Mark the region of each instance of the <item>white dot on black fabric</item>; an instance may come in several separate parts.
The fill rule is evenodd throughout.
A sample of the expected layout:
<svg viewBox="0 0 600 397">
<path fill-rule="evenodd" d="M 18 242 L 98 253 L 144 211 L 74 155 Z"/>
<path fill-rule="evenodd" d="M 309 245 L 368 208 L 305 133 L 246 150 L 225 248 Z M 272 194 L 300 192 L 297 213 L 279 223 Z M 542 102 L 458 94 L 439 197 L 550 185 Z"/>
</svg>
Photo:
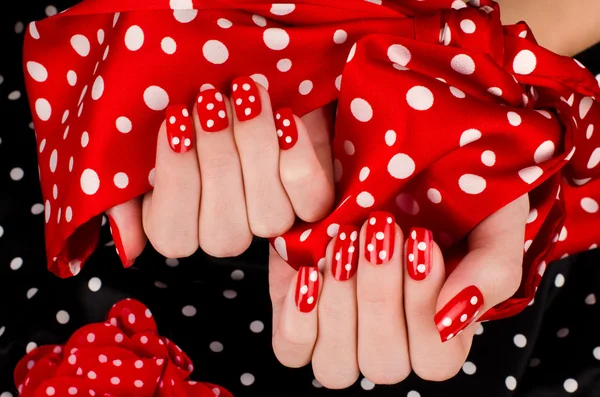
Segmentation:
<svg viewBox="0 0 600 397">
<path fill-rule="evenodd" d="M 508 389 L 512 391 L 513 390 L 515 390 L 517 386 L 517 382 L 515 377 L 512 376 L 508 376 L 505 380 L 505 384 Z"/>
<path fill-rule="evenodd" d="M 463 364 L 462 368 L 463 372 L 468 375 L 473 375 L 476 371 L 476 365 L 469 361 L 467 361 Z"/>
<path fill-rule="evenodd" d="M 24 174 L 24 173 L 23 169 L 19 167 L 14 167 L 10 172 L 10 176 L 13 181 L 19 181 L 23 178 Z"/>
<path fill-rule="evenodd" d="M 593 355 L 595 359 L 600 360 L 600 345 L 599 347 L 595 347 L 593 350 Z"/>
<path fill-rule="evenodd" d="M 17 270 L 21 268 L 23 264 L 23 259 L 19 257 L 15 257 L 17 258 L 12 259 L 10 263 L 10 268 L 13 270 Z"/>
<path fill-rule="evenodd" d="M 48 5 L 45 10 L 46 15 L 49 17 L 56 15 L 57 13 L 58 12 L 56 7 L 52 5 Z"/>
<path fill-rule="evenodd" d="M 58 323 L 63 324 L 63 325 L 68 323 L 70 319 L 70 316 L 68 312 L 64 310 L 57 311 L 56 318 L 58 322 Z"/>
<path fill-rule="evenodd" d="M 245 386 L 249 386 L 253 384 L 255 381 L 255 376 L 250 373 L 245 373 L 241 375 L 240 379 L 241 383 Z"/>
<path fill-rule="evenodd" d="M 409 391 L 407 395 L 407 397 L 421 397 L 420 393 L 416 391 L 412 390 L 414 391 Z"/>
<path fill-rule="evenodd" d="M 179 264 L 179 260 L 175 258 L 166 258 L 165 262 L 167 266 L 172 267 L 177 267 Z"/>
<path fill-rule="evenodd" d="M 596 302 L 596 295 L 592 293 L 593 294 L 589 294 L 585 299 L 585 303 L 588 305 L 594 305 Z"/>
<path fill-rule="evenodd" d="M 556 335 L 557 335 L 558 338 L 563 338 L 567 337 L 569 333 L 569 329 L 567 328 L 562 328 L 558 330 Z"/>
<path fill-rule="evenodd" d="M 9 392 L 7 391 L 2 393 L 1 392 L 0 397 L 13 397 L 13 395 Z"/>
<path fill-rule="evenodd" d="M 252 332 L 257 333 L 259 333 L 263 331 L 264 329 L 264 324 L 263 322 L 259 320 L 255 320 L 250 324 L 250 328 Z"/>
<path fill-rule="evenodd" d="M 38 289 L 36 288 L 31 288 L 27 291 L 26 295 L 28 299 L 30 299 L 35 296 L 36 293 L 37 295 Z"/>
<path fill-rule="evenodd" d="M 32 351 L 37 348 L 37 344 L 36 343 L 32 341 L 33 342 L 29 342 L 26 346 L 26 353 L 30 353 Z"/>
<path fill-rule="evenodd" d="M 243 271 L 238 269 L 239 270 L 234 270 L 231 274 L 231 279 L 238 281 L 243 279 L 244 277 L 244 273 Z"/>
<path fill-rule="evenodd" d="M 313 387 L 318 388 L 322 388 L 323 386 L 317 379 L 313 379 L 312 382 Z"/>
<path fill-rule="evenodd" d="M 516 346 L 520 348 L 522 348 L 526 346 L 527 344 L 527 340 L 525 336 L 521 334 L 518 334 L 514 336 L 513 341 Z"/>
<path fill-rule="evenodd" d="M 360 383 L 362 389 L 367 390 L 372 390 L 375 386 L 375 384 L 366 378 L 363 378 Z"/>
<path fill-rule="evenodd" d="M 44 210 L 44 205 L 40 203 L 37 203 L 33 205 L 31 209 L 31 213 L 34 215 L 38 215 L 42 213 Z"/>
<path fill-rule="evenodd" d="M 99 291 L 102 285 L 102 284 L 101 280 L 97 277 L 92 277 L 88 282 L 88 287 L 90 291 L 95 292 Z"/>
<path fill-rule="evenodd" d="M 566 380 L 565 381 L 563 385 L 564 389 L 569 393 L 574 393 L 577 391 L 578 387 L 578 382 L 574 379 L 570 378 Z"/>
<path fill-rule="evenodd" d="M 223 351 L 224 347 L 222 343 L 217 341 L 214 341 L 210 343 L 209 347 L 211 351 L 218 353 Z"/>
<path fill-rule="evenodd" d="M 554 284 L 555 284 L 556 287 L 560 287 L 559 288 L 563 286 L 565 282 L 565 278 L 564 275 L 563 275 L 559 273 L 559 274 L 556 275 Z"/>
<path fill-rule="evenodd" d="M 158 288 L 163 289 L 167 288 L 169 286 L 165 283 L 160 281 L 155 281 L 154 285 Z"/>
<path fill-rule="evenodd" d="M 541 362 L 542 361 L 538 358 L 532 358 L 530 361 L 529 366 L 532 367 L 538 367 Z"/>
<path fill-rule="evenodd" d="M 192 317 L 196 315 L 197 311 L 197 309 L 193 306 L 191 305 L 187 305 L 182 308 L 182 312 L 184 316 L 188 317 Z"/>
<path fill-rule="evenodd" d="M 223 292 L 223 296 L 228 299 L 233 299 L 237 297 L 237 292 L 233 290 L 226 290 Z"/>
</svg>

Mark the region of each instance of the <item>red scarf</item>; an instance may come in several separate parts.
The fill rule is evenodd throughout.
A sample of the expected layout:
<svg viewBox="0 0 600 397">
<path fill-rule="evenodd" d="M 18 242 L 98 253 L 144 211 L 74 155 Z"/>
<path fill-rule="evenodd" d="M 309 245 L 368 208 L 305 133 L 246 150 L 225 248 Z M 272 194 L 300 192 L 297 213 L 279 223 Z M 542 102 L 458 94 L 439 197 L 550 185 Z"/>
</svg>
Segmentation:
<svg viewBox="0 0 600 397">
<path fill-rule="evenodd" d="M 391 210 L 404 230 L 412 226 L 428 227 L 443 248 L 451 270 L 464 254 L 464 238 L 481 220 L 528 191 L 532 207 L 524 243 L 524 274 L 521 288 L 513 298 L 488 312 L 485 318 L 498 318 L 516 313 L 530 303 L 547 263 L 564 255 L 595 247 L 600 240 L 600 181 L 600 130 L 600 107 L 594 100 L 600 93 L 596 79 L 572 58 L 559 56 L 539 47 L 527 25 L 501 26 L 499 6 L 490 0 L 472 0 L 468 6 L 458 0 L 298 0 L 293 4 L 273 4 L 258 0 L 87 0 L 61 14 L 29 26 L 24 51 L 27 87 L 37 133 L 41 179 L 45 203 L 48 268 L 63 278 L 76 274 L 97 245 L 102 212 L 152 189 L 156 135 L 169 103 L 192 103 L 201 86 L 208 83 L 227 93 L 230 80 L 248 74 L 268 89 L 275 108 L 289 106 L 300 116 L 338 99 L 338 113 L 333 144 L 337 201 L 336 209 L 324 220 L 313 224 L 297 223 L 291 231 L 273 241 L 276 250 L 293 266 L 318 264 L 339 224 L 361 225 L 371 210 Z"/>
</svg>

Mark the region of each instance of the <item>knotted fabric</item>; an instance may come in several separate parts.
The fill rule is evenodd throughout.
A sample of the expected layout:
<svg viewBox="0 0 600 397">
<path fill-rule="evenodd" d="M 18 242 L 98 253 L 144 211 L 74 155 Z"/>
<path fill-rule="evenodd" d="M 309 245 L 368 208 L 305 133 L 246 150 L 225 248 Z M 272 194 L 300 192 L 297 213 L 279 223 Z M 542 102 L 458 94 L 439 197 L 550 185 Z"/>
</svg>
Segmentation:
<svg viewBox="0 0 600 397">
<path fill-rule="evenodd" d="M 103 211 L 152 190 L 157 132 L 169 103 L 192 104 L 200 89 L 211 86 L 230 94 L 229 84 L 235 77 L 248 75 L 269 90 L 274 108 L 289 107 L 299 116 L 337 100 L 338 109 L 333 145 L 336 192 L 336 207 L 326 219 L 312 224 L 297 222 L 291 231 L 271 241 L 280 255 L 294 267 L 323 263 L 327 244 L 341 224 L 361 225 L 373 210 L 392 211 L 405 233 L 412 225 L 429 228 L 444 251 L 449 272 L 465 254 L 465 237 L 478 223 L 513 200 L 529 192 L 531 207 L 524 244 L 523 284 L 514 297 L 486 313 L 486 319 L 510 316 L 525 307 L 532 299 L 547 263 L 564 255 L 592 248 L 600 241 L 599 183 L 600 166 L 600 112 L 598 83 L 584 67 L 571 58 L 559 56 L 537 45 L 532 33 L 524 23 L 508 26 L 501 25 L 499 6 L 490 0 L 473 0 L 468 4 L 450 0 L 300 0 L 284 5 L 257 0 L 86 0 L 65 12 L 29 26 L 24 49 L 24 66 L 38 143 L 39 161 L 45 208 L 48 268 L 61 277 L 74 275 L 96 247 Z"/>
<path fill-rule="evenodd" d="M 15 370 L 15 383 L 22 397 L 64 397 L 77 396 L 142 397 L 232 397 L 230 393 L 221 387 L 211 384 L 192 381 L 187 378 L 193 370 L 192 362 L 181 349 L 168 339 L 159 336 L 151 312 L 139 301 L 128 299 L 116 303 L 109 313 L 106 322 L 86 325 L 75 332 L 65 345 L 46 345 L 35 348 L 20 360 Z"/>
</svg>

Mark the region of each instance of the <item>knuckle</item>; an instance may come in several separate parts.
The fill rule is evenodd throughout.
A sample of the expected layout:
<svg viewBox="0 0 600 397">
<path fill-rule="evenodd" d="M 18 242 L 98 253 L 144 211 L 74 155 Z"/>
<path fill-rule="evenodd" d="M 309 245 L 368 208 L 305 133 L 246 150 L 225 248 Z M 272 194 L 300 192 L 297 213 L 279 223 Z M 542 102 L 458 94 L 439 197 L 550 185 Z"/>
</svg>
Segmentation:
<svg viewBox="0 0 600 397">
<path fill-rule="evenodd" d="M 402 362 L 396 363 L 384 363 L 386 362 L 369 363 L 360 366 L 360 370 L 366 378 L 375 384 L 382 385 L 393 385 L 401 382 L 409 376 L 411 371 L 411 367 L 408 360 L 402 360 Z"/>
<path fill-rule="evenodd" d="M 359 376 L 358 366 L 354 365 L 353 367 L 345 365 L 329 365 L 329 363 L 321 363 L 320 361 L 313 358 L 313 362 L 312 366 L 314 375 L 317 381 L 327 389 L 344 389 L 349 387 L 355 383 Z"/>
<path fill-rule="evenodd" d="M 240 172 L 239 160 L 236 153 L 232 155 L 206 156 L 201 159 L 201 165 L 200 167 L 202 180 L 217 181 L 221 181 L 224 176 Z"/>
<path fill-rule="evenodd" d="M 522 267 L 520 263 L 514 264 L 510 262 L 516 262 L 507 258 L 505 261 L 499 262 L 508 264 L 504 266 L 499 266 L 493 276 L 494 283 L 492 284 L 496 291 L 495 291 L 499 301 L 502 301 L 511 297 L 516 293 L 520 286 L 522 278 Z"/>
<path fill-rule="evenodd" d="M 263 216 L 250 218 L 249 222 L 252 233 L 259 237 L 268 238 L 280 236 L 291 228 L 294 222 L 294 214 L 292 210 L 279 213 L 278 214 L 266 212 Z"/>
<path fill-rule="evenodd" d="M 248 230 L 247 234 L 242 231 L 239 232 L 215 234 L 209 233 L 202 233 L 200 236 L 200 246 L 204 252 L 211 256 L 218 258 L 234 257 L 238 256 L 247 250 L 251 243 L 252 237 Z"/>
<path fill-rule="evenodd" d="M 452 378 L 458 374 L 462 366 L 459 362 L 448 362 L 448 360 L 441 359 L 421 360 L 416 357 L 411 357 L 412 369 L 417 376 L 422 379 L 428 381 L 441 382 Z"/>
<path fill-rule="evenodd" d="M 316 334 L 309 332 L 304 332 L 298 327 L 293 326 L 290 322 L 283 321 L 279 329 L 280 337 L 291 350 L 296 351 L 312 351 L 313 348 L 316 341 Z"/>
<path fill-rule="evenodd" d="M 158 253 L 168 258 L 183 258 L 188 257 L 194 254 L 198 247 L 198 244 L 192 241 L 187 241 L 184 239 L 160 238 L 156 239 L 149 239 L 152 245 Z"/>
</svg>

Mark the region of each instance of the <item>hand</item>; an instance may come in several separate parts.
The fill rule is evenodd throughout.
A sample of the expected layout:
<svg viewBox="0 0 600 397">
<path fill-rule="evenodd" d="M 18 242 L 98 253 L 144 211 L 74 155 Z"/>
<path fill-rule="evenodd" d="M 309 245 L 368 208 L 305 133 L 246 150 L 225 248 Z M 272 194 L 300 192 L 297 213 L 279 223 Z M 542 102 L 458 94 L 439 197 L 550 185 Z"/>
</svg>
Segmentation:
<svg viewBox="0 0 600 397">
<path fill-rule="evenodd" d="M 301 367 L 311 362 L 316 379 L 326 387 L 336 389 L 348 387 L 357 380 L 360 372 L 375 384 L 395 384 L 405 379 L 412 370 L 424 380 L 442 381 L 453 377 L 462 367 L 470 350 L 479 317 L 492 307 L 512 296 L 521 284 L 524 232 L 529 209 L 528 196 L 522 196 L 486 219 L 468 237 L 469 252 L 450 275 L 446 275 L 441 251 L 426 229 L 414 229 L 405 237 L 389 213 L 374 212 L 361 227 L 342 226 L 328 247 L 323 275 L 315 268 L 301 268 L 298 273 L 291 268 L 271 249 L 269 266 L 270 291 L 273 307 L 273 348 L 280 362 L 289 367 Z"/>
<path fill-rule="evenodd" d="M 124 264 L 129 265 L 143 250 L 147 237 L 157 251 L 166 257 L 175 258 L 191 256 L 200 246 L 207 254 L 217 257 L 230 257 L 243 253 L 251 243 L 252 236 L 273 237 L 282 234 L 293 226 L 296 216 L 310 222 L 319 220 L 330 211 L 334 199 L 333 176 L 330 142 L 333 115 L 331 107 L 321 108 L 301 118 L 294 116 L 288 108 L 273 112 L 268 91 L 249 78 L 243 77 L 232 82 L 232 99 L 228 98 L 213 88 L 200 93 L 192 111 L 184 105 L 170 105 L 166 112 L 166 118 L 158 134 L 154 189 L 143 197 L 114 207 L 107 211 L 117 249 Z"/>
</svg>

